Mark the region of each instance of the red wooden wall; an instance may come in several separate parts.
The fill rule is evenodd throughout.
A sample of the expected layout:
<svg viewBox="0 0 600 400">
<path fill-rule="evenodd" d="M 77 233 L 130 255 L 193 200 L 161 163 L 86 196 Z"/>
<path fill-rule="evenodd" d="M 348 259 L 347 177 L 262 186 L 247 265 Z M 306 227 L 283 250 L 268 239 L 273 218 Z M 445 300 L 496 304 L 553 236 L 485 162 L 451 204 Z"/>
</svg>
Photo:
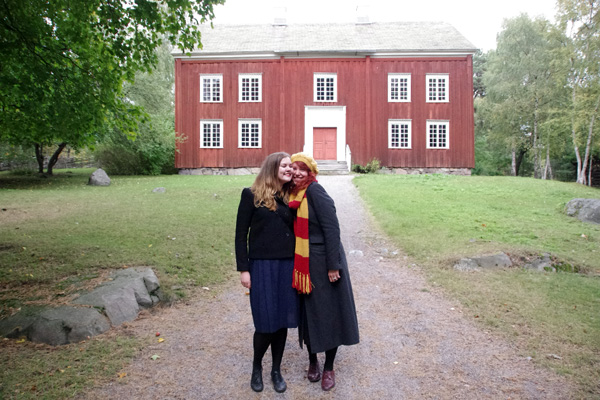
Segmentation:
<svg viewBox="0 0 600 400">
<path fill-rule="evenodd" d="M 367 58 L 345 59 L 288 59 L 252 61 L 222 61 L 176 60 L 176 132 L 187 139 L 177 147 L 176 168 L 224 167 L 248 167 L 259 166 L 266 155 L 276 151 L 299 152 L 304 146 L 304 107 L 312 105 L 333 106 L 346 106 L 346 140 L 352 152 L 352 163 L 365 164 L 376 156 L 386 167 L 429 167 L 474 168 L 474 147 L 472 61 L 471 56 L 457 57 L 394 59 Z M 262 120 L 262 149 L 238 149 L 238 118 L 257 118 Z M 388 119 L 412 119 L 412 149 L 388 149 Z M 262 73 L 262 103 L 238 103 L 238 77 L 239 73 Z M 313 102 L 313 76 L 315 72 L 337 73 L 337 102 L 317 103 Z M 223 119 L 223 149 L 201 149 L 199 142 L 199 124 L 201 119 Z M 389 103 L 387 93 L 388 73 L 411 73 L 411 103 Z M 449 73 L 449 103 L 425 103 L 427 73 Z M 426 123 L 428 119 L 449 120 L 449 149 L 426 149 Z M 223 103 L 201 103 L 199 75 L 209 73 L 223 74 Z"/>
</svg>

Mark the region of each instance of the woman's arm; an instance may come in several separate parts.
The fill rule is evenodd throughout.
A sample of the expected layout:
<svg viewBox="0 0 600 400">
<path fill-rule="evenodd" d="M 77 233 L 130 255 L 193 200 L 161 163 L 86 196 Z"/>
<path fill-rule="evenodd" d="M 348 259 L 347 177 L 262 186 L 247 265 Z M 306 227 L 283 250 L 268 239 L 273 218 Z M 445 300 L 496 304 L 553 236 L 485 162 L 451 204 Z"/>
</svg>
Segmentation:
<svg viewBox="0 0 600 400">
<path fill-rule="evenodd" d="M 319 183 L 312 183 L 307 191 L 307 198 L 311 203 L 313 211 L 316 213 L 315 217 L 319 224 L 323 232 L 326 251 L 326 261 L 329 272 L 329 277 L 330 281 L 339 279 L 340 259 L 340 246 L 341 244 L 339 222 L 336 213 L 335 205 L 333 200 Z M 309 220 L 314 217 L 309 215 Z"/>
<path fill-rule="evenodd" d="M 235 237 L 235 246 L 237 270 L 241 272 L 249 270 L 248 259 L 248 234 L 250 229 L 253 213 L 255 209 L 253 202 L 253 195 L 249 188 L 245 188 L 242 192 L 237 215 Z"/>
</svg>

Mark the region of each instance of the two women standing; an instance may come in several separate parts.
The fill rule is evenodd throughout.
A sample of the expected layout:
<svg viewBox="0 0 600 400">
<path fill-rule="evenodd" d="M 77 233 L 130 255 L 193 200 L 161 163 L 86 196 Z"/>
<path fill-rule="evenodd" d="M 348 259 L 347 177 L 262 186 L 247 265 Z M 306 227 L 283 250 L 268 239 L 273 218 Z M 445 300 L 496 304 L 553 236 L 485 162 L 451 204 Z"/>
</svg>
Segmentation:
<svg viewBox="0 0 600 400">
<path fill-rule="evenodd" d="M 322 390 L 329 390 L 335 386 L 334 361 L 339 345 L 351 345 L 359 342 L 358 326 L 350 279 L 333 200 L 316 180 L 318 169 L 315 160 L 303 153 L 294 154 L 291 158 L 285 153 L 274 153 L 267 157 L 251 189 L 244 189 L 238 212 L 236 231 L 236 259 L 243 286 L 250 288 L 251 308 L 256 331 L 254 335 L 254 358 L 251 386 L 254 391 L 262 391 L 262 357 L 270 344 L 273 356 L 272 379 L 276 391 L 285 391 L 286 386 L 279 370 L 288 328 L 298 326 L 300 345 L 306 344 L 309 355 L 308 379 L 313 382 L 322 380 Z M 325 363 L 322 375 L 317 356 L 321 351 L 326 353 Z M 261 186 L 270 194 L 262 197 L 258 194 Z M 264 320 L 277 321 L 264 324 Z"/>
</svg>

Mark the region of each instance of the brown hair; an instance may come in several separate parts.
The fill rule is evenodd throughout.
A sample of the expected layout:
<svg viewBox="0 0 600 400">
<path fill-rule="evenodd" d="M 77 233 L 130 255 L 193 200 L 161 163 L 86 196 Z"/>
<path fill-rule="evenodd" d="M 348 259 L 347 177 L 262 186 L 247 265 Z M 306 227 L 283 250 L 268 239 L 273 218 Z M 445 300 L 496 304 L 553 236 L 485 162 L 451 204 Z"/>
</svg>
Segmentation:
<svg viewBox="0 0 600 400">
<path fill-rule="evenodd" d="M 260 171 L 252 185 L 251 190 L 254 195 L 254 205 L 257 207 L 265 207 L 274 212 L 278 208 L 274 197 L 281 197 L 287 205 L 289 192 L 289 183 L 282 185 L 278 178 L 279 168 L 282 160 L 291 156 L 284 152 L 277 152 L 269 155 L 263 162 Z"/>
<path fill-rule="evenodd" d="M 293 186 L 292 193 L 295 194 L 302 190 L 306 188 L 313 182 L 317 181 L 315 173 L 310 169 L 305 162 L 301 161 L 296 161 L 292 163 L 297 165 L 298 169 L 308 172 L 308 175 L 306 179 L 298 185 Z"/>
</svg>

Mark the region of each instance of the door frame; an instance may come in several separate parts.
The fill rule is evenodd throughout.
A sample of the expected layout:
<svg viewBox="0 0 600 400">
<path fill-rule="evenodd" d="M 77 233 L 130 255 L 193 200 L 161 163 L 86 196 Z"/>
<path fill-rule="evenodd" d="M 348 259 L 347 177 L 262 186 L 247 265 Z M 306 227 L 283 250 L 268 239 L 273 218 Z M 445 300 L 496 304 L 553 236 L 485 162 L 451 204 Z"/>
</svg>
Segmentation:
<svg viewBox="0 0 600 400">
<path fill-rule="evenodd" d="M 305 106 L 305 123 L 304 146 L 303 151 L 313 156 L 314 152 L 313 143 L 313 128 L 337 128 L 336 145 L 336 161 L 346 161 L 346 106 Z"/>
</svg>

